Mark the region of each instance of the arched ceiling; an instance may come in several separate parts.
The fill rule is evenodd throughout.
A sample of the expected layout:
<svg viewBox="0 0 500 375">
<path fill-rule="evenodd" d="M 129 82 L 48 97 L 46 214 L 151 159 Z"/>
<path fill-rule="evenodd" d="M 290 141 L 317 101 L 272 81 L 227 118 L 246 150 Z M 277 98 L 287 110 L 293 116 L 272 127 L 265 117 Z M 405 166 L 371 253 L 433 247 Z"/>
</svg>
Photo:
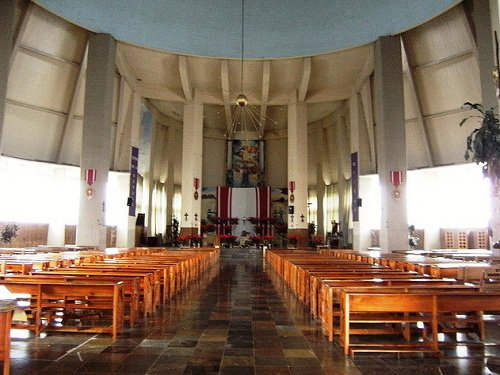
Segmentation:
<svg viewBox="0 0 500 375">
<path fill-rule="evenodd" d="M 73 23 L 45 9 L 51 4 L 74 6 L 73 11 L 88 6 L 106 12 L 116 1 L 39 0 L 35 3 L 28 0 L 16 0 L 18 5 L 16 30 L 9 75 L 1 152 L 6 156 L 79 166 L 85 87 L 88 30 Z M 470 15 L 470 2 L 463 2 L 427 22 L 402 34 L 408 169 L 463 163 L 464 143 L 472 128 L 458 127 L 460 120 L 467 115 L 461 107 L 465 101 L 480 102 L 480 94 L 475 31 Z M 347 100 L 357 93 L 364 101 L 361 110 L 365 115 L 361 137 L 367 141 L 362 145 L 363 159 L 370 161 L 363 170 L 366 174 L 375 170 L 376 157 L 370 90 L 359 91 L 369 79 L 373 69 L 373 42 L 340 51 L 303 56 L 304 50 L 297 57 L 276 59 L 249 59 L 244 61 L 243 91 L 264 119 L 270 118 L 277 123 L 265 120 L 266 137 L 286 138 L 287 106 L 290 93 L 294 91 L 307 106 L 308 121 L 311 137 L 309 178 L 311 186 L 316 179 L 316 167 L 323 154 L 328 154 L 328 181 L 334 181 L 337 165 L 333 139 L 328 138 L 327 146 L 312 138 L 321 139 L 321 127 L 331 127 L 335 112 L 345 111 Z M 126 170 L 128 159 L 119 158 L 119 139 L 122 124 L 135 116 L 127 111 L 131 102 L 131 89 L 163 117 L 161 124 L 174 123 L 179 134 L 182 126 L 183 106 L 197 91 L 204 104 L 204 133 L 209 137 L 222 139 L 229 124 L 236 96 L 241 93 L 240 81 L 241 73 L 239 59 L 204 57 L 162 51 L 123 41 L 117 41 L 115 107 L 113 118 L 114 155 L 113 170 Z M 455 1 L 345 1 L 359 8 L 359 3 L 367 4 L 367 11 L 374 2 L 383 8 L 400 2 L 417 15 L 422 3 L 431 8 L 439 3 L 443 10 Z M 113 25 L 123 22 L 117 6 L 111 19 L 121 22 L 107 22 Z M 198 4 L 217 4 L 223 0 L 203 1 L 187 1 L 181 3 Z M 270 0 L 266 3 L 278 6 L 286 1 Z M 316 27 L 322 17 L 308 21 Z M 185 50 L 197 44 L 184 41 Z M 173 32 L 180 39 L 184 38 L 182 30 Z M 245 4 L 260 3 L 264 0 L 248 0 Z M 140 14 L 147 12 L 143 7 L 135 10 Z M 287 4 L 303 3 L 298 0 L 290 0 Z M 421 22 L 411 14 L 413 24 Z M 133 2 L 121 1 L 124 8 Z M 274 35 L 263 33 L 270 41 Z M 290 39 L 288 45 L 300 46 Z M 284 33 L 276 26 L 274 33 Z M 318 0 L 314 4 L 322 4 L 328 1 Z M 295 31 L 295 25 L 285 30 Z M 193 8 L 194 17 L 200 13 Z M 395 17 L 389 12 L 389 21 Z M 205 18 L 211 19 L 208 10 Z M 336 0 L 327 3 L 340 4 Z"/>
<path fill-rule="evenodd" d="M 245 44 L 244 53 L 246 58 L 266 59 L 316 55 L 367 44 L 384 35 L 394 35 L 415 27 L 437 16 L 459 2 L 455 0 L 349 0 L 249 0 L 244 5 Z M 134 0 L 37 0 L 36 2 L 52 12 L 89 30 L 113 35 L 116 39 L 138 45 L 181 54 L 229 58 L 240 58 L 241 51 L 242 3 L 235 0 L 151 0 L 145 2 Z"/>
</svg>

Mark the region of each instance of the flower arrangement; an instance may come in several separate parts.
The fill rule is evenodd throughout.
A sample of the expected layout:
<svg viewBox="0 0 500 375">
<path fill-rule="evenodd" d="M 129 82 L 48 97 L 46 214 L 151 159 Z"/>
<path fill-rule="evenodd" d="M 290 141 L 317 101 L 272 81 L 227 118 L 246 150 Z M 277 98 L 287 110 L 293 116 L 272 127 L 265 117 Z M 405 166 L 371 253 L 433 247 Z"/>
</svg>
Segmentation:
<svg viewBox="0 0 500 375">
<path fill-rule="evenodd" d="M 250 238 L 249 238 L 255 246 L 259 246 L 262 241 L 262 236 L 256 235 L 252 235 L 254 236 L 250 236 Z"/>
<path fill-rule="evenodd" d="M 181 244 L 187 245 L 189 244 L 190 236 L 188 235 L 181 235 L 177 237 L 177 241 Z"/>
<path fill-rule="evenodd" d="M 270 245 L 272 244 L 275 239 L 276 238 L 272 235 L 264 235 L 263 237 L 262 235 L 262 240 L 265 244 L 269 246 Z"/>
<path fill-rule="evenodd" d="M 299 236 L 295 235 L 296 234 L 292 234 L 288 236 L 287 239 L 289 243 L 289 244 L 294 246 L 297 245 L 297 244 L 299 240 Z"/>
<path fill-rule="evenodd" d="M 189 239 L 193 245 L 196 245 L 201 244 L 202 240 L 202 236 L 197 234 L 193 234 L 189 236 Z"/>
<path fill-rule="evenodd" d="M 316 235 L 312 237 L 311 241 L 314 246 L 318 246 L 323 244 L 323 237 L 319 235 Z"/>
<path fill-rule="evenodd" d="M 206 224 L 202 224 L 201 227 L 201 232 L 203 233 L 207 233 L 214 232 L 216 229 L 216 225 L 212 223 L 208 223 Z"/>
<path fill-rule="evenodd" d="M 221 244 L 226 247 L 228 247 L 233 244 L 236 240 L 236 236 L 229 234 L 221 234 L 220 237 Z"/>
</svg>

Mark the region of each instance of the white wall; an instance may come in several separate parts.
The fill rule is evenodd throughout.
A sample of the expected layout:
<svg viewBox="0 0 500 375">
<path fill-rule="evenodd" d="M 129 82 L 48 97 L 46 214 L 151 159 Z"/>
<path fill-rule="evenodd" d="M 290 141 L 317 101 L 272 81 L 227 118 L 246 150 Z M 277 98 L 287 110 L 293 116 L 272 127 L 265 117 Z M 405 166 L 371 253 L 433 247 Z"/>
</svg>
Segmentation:
<svg viewBox="0 0 500 375">
<path fill-rule="evenodd" d="M 281 188 L 287 186 L 287 138 L 277 138 L 275 139 L 267 139 L 265 143 L 265 150 L 266 158 L 265 162 L 266 170 L 266 183 L 272 187 Z"/>
<path fill-rule="evenodd" d="M 203 167 L 202 185 L 205 187 L 214 187 L 222 185 L 225 185 L 226 154 L 227 142 L 225 139 L 208 138 L 204 138 L 203 143 Z"/>
</svg>

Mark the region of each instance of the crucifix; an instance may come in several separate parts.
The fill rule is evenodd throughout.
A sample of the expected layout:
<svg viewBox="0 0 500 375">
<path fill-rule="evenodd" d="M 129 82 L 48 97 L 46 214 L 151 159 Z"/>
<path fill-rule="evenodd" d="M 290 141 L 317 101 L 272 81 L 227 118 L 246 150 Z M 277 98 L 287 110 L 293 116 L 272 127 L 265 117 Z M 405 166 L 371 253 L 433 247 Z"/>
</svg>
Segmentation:
<svg viewBox="0 0 500 375">
<path fill-rule="evenodd" d="M 198 219 L 198 214 L 196 213 L 194 214 L 195 220 L 196 222 Z"/>
<path fill-rule="evenodd" d="M 303 214 L 299 217 L 301 217 L 301 222 L 305 222 L 304 221 L 305 216 Z"/>
<path fill-rule="evenodd" d="M 188 220 L 188 216 L 189 216 L 187 212 L 184 214 L 185 220 L 186 222 Z"/>
<path fill-rule="evenodd" d="M 291 222 L 295 221 L 294 220 L 294 215 L 292 215 L 294 214 L 290 215 Z"/>
</svg>

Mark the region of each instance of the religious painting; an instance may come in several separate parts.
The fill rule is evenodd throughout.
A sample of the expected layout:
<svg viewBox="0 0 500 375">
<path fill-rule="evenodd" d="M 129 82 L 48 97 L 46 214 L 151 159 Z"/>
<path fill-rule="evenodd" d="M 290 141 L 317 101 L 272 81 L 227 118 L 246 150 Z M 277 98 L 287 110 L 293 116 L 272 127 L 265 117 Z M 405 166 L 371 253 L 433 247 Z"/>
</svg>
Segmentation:
<svg viewBox="0 0 500 375">
<path fill-rule="evenodd" d="M 226 175 L 226 185 L 229 187 L 257 187 L 262 185 L 263 163 L 263 141 L 255 140 L 232 140 L 228 142 L 228 167 Z"/>
</svg>

